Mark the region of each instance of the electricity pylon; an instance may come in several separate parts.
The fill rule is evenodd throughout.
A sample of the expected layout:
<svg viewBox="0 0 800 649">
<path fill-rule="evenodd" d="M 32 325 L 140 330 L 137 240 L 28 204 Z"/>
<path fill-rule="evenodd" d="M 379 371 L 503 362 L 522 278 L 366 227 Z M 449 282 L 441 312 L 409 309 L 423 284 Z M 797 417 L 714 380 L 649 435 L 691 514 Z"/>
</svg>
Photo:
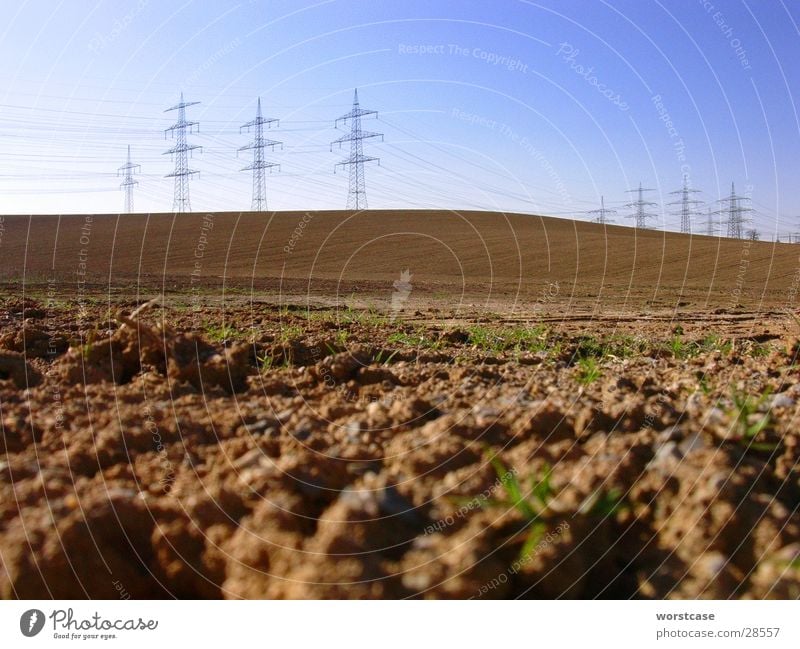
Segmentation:
<svg viewBox="0 0 800 649">
<path fill-rule="evenodd" d="M 191 170 L 188 165 L 188 159 L 191 151 L 203 148 L 198 145 L 188 145 L 187 140 L 187 132 L 192 133 L 195 126 L 199 127 L 199 123 L 195 121 L 187 121 L 185 108 L 196 105 L 201 102 L 185 102 L 182 92 L 179 103 L 163 112 L 178 111 L 178 118 L 177 122 L 165 130 L 165 139 L 170 132 L 176 137 L 176 146 L 163 153 L 172 155 L 175 162 L 175 170 L 164 177 L 171 177 L 175 178 L 173 209 L 175 213 L 191 212 L 189 189 L 189 181 L 192 175 L 200 172 Z"/>
<path fill-rule="evenodd" d="M 280 123 L 276 118 L 266 118 L 262 117 L 261 101 L 259 96 L 257 104 L 257 111 L 255 119 L 248 122 L 240 127 L 240 135 L 243 130 L 250 131 L 250 127 L 254 129 L 254 140 L 248 144 L 239 148 L 237 153 L 246 150 L 253 150 L 253 163 L 243 168 L 242 171 L 252 170 L 253 174 L 252 200 L 251 211 L 267 211 L 265 170 L 269 169 L 271 174 L 273 167 L 281 167 L 278 163 L 266 162 L 264 156 L 264 151 L 268 146 L 272 151 L 276 145 L 283 145 L 278 141 L 264 138 L 263 134 L 264 126 L 270 128 L 273 123 Z"/>
<path fill-rule="evenodd" d="M 647 207 L 656 205 L 656 203 L 644 200 L 644 192 L 656 190 L 650 189 L 643 189 L 640 182 L 638 189 L 633 190 L 629 190 L 625 193 L 631 193 L 636 192 L 639 198 L 635 201 L 626 205 L 625 207 L 633 208 L 634 212 L 626 218 L 634 218 L 636 222 L 636 228 L 649 228 L 647 221 L 648 218 L 654 218 L 658 215 L 646 211 Z"/>
<path fill-rule="evenodd" d="M 604 203 L 604 198 L 601 194 L 601 208 L 594 210 L 587 211 L 586 214 L 593 215 L 597 215 L 591 220 L 597 223 L 604 224 L 613 223 L 613 220 L 607 218 L 607 215 L 612 214 L 616 214 L 617 210 L 605 208 Z"/>
<path fill-rule="evenodd" d="M 358 210 L 367 208 L 367 201 L 365 189 L 364 163 L 374 161 L 380 162 L 379 158 L 364 156 L 363 151 L 363 140 L 376 137 L 383 139 L 383 134 L 365 131 L 361 130 L 361 117 L 372 115 L 377 116 L 377 111 L 360 109 L 357 88 L 354 93 L 354 99 L 353 106 L 350 112 L 342 116 L 334 122 L 337 129 L 340 122 L 346 124 L 349 119 L 351 128 L 349 133 L 331 142 L 331 151 L 334 144 L 338 144 L 340 149 L 344 143 L 350 142 L 350 156 L 335 165 L 334 173 L 339 166 L 345 167 L 349 166 L 349 188 L 346 209 Z"/>
<path fill-rule="evenodd" d="M 749 197 L 736 195 L 734 184 L 732 181 L 730 196 L 719 201 L 724 207 L 717 212 L 720 214 L 727 214 L 727 236 L 730 238 L 743 239 L 745 234 L 743 228 L 744 223 L 751 220 L 745 216 L 746 213 L 753 212 L 753 208 L 744 207 L 741 202 L 750 200 Z"/>
<path fill-rule="evenodd" d="M 689 188 L 688 177 L 684 177 L 683 188 L 669 193 L 672 195 L 681 195 L 680 200 L 668 203 L 668 205 L 680 205 L 680 209 L 672 214 L 681 216 L 681 222 L 680 231 L 687 234 L 692 232 L 692 218 L 701 214 L 696 208 L 696 206 L 702 204 L 702 201 L 690 198 L 692 194 L 701 192 L 700 190 Z"/>
<path fill-rule="evenodd" d="M 129 144 L 127 150 L 127 160 L 125 164 L 118 169 L 118 177 L 122 176 L 123 180 L 120 186 L 124 191 L 124 212 L 128 214 L 132 213 L 134 208 L 133 193 L 133 187 L 139 182 L 133 179 L 133 175 L 139 171 L 141 167 L 137 164 L 132 164 L 131 159 L 131 149 Z"/>
</svg>

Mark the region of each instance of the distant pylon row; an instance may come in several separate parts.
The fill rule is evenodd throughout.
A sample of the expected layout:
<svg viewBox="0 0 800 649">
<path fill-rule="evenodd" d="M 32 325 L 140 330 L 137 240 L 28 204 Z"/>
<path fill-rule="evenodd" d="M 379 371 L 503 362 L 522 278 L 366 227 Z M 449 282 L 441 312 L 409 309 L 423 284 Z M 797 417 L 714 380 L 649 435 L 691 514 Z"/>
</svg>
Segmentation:
<svg viewBox="0 0 800 649">
<path fill-rule="evenodd" d="M 331 143 L 331 151 L 335 143 L 340 147 L 349 141 L 350 155 L 334 166 L 334 174 L 339 166 L 349 167 L 349 186 L 346 207 L 351 210 L 367 209 L 364 168 L 365 162 L 380 161 L 377 157 L 365 156 L 363 152 L 363 140 L 378 137 L 383 138 L 382 134 L 361 130 L 361 118 L 365 116 L 377 116 L 377 112 L 360 108 L 357 89 L 355 89 L 352 110 L 336 120 L 333 125 L 338 128 L 340 122 L 345 124 L 350 123 L 350 132 Z M 174 171 L 164 177 L 174 178 L 174 190 L 173 209 L 175 213 L 191 212 L 189 185 L 191 177 L 200 172 L 189 168 L 189 158 L 195 150 L 203 149 L 198 145 L 188 144 L 187 135 L 199 131 L 199 123 L 186 119 L 186 108 L 201 102 L 185 102 L 182 92 L 178 103 L 163 112 L 178 111 L 178 120 L 165 131 L 165 137 L 170 134 L 176 138 L 176 145 L 164 153 L 173 155 Z M 265 171 L 280 167 L 279 163 L 268 162 L 265 158 L 265 149 L 274 149 L 283 142 L 264 138 L 264 127 L 270 128 L 274 124 L 279 124 L 279 119 L 262 117 L 261 98 L 258 98 L 256 117 L 242 126 L 239 131 L 254 129 L 254 139 L 246 145 L 239 148 L 237 152 L 253 150 L 253 162 L 242 169 L 253 173 L 251 210 L 256 211 L 266 211 L 267 207 Z M 124 208 L 126 213 L 133 212 L 133 187 L 138 183 L 132 176 L 140 169 L 139 165 L 132 164 L 129 144 L 126 164 L 119 168 L 118 175 L 123 175 L 121 186 L 125 192 Z"/>
<path fill-rule="evenodd" d="M 746 215 L 754 210 L 745 204 L 749 197 L 737 195 L 732 182 L 730 196 L 716 201 L 723 207 L 715 211 L 709 208 L 707 216 L 705 235 L 716 236 L 716 224 L 713 215 L 726 215 L 727 237 L 741 239 L 758 239 L 758 232 L 753 229 L 745 231 L 743 225 L 750 220 Z M 672 195 L 679 195 L 681 199 L 666 204 L 680 206 L 671 214 L 681 216 L 680 232 L 689 234 L 693 231 L 693 223 L 702 213 L 696 208 L 704 202 L 691 197 L 701 191 L 691 188 L 686 177 L 681 189 L 671 192 Z M 637 194 L 637 200 L 624 206 L 632 209 L 632 213 L 626 217 L 635 219 L 636 228 L 649 229 L 648 219 L 656 218 L 656 214 L 647 211 L 648 208 L 657 204 L 644 199 L 644 193 L 655 190 L 643 188 L 640 183 L 638 188 L 628 192 Z M 601 208 L 587 211 L 586 214 L 593 216 L 592 221 L 601 224 L 614 223 L 608 216 L 616 214 L 616 210 L 606 208 L 601 195 Z"/>
</svg>

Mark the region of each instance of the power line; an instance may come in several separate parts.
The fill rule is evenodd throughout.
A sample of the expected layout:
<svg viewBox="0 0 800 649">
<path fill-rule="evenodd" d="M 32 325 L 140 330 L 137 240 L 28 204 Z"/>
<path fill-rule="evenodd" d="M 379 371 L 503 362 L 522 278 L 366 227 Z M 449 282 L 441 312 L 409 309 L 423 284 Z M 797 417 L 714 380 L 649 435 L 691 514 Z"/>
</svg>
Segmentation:
<svg viewBox="0 0 800 649">
<path fill-rule="evenodd" d="M 717 232 L 717 224 L 713 217 L 715 213 L 711 207 L 709 207 L 707 216 L 706 225 L 706 236 L 716 236 Z"/>
</svg>

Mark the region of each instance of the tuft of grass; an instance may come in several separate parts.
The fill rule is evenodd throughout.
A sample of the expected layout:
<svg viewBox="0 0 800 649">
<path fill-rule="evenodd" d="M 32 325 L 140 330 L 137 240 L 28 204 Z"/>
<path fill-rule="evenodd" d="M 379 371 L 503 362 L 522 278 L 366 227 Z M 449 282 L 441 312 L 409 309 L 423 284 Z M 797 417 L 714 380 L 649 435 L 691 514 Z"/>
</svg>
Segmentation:
<svg viewBox="0 0 800 649">
<path fill-rule="evenodd" d="M 502 506 L 515 508 L 524 520 L 524 539 L 519 556 L 520 560 L 527 559 L 545 534 L 547 530 L 547 523 L 545 519 L 550 502 L 555 494 L 551 482 L 552 469 L 549 465 L 545 465 L 540 475 L 530 477 L 530 489 L 528 493 L 524 493 L 522 485 L 514 472 L 508 469 L 497 455 L 491 455 L 490 462 L 507 496 L 507 500 L 488 500 L 482 501 L 483 506 Z"/>
<path fill-rule="evenodd" d="M 379 365 L 388 365 L 397 354 L 400 350 L 396 350 L 390 353 L 383 349 L 379 350 L 375 357 L 373 358 L 373 362 Z"/>
<path fill-rule="evenodd" d="M 374 307 L 370 306 L 367 311 L 363 313 L 361 321 L 365 326 L 373 328 L 381 328 L 387 326 L 389 322 L 389 318 L 386 313 L 381 312 Z"/>
<path fill-rule="evenodd" d="M 620 334 L 611 336 L 602 342 L 603 355 L 608 356 L 613 356 L 617 358 L 631 358 L 643 355 L 647 351 L 648 345 L 648 341 L 640 336 L 636 336 Z"/>
<path fill-rule="evenodd" d="M 372 328 L 381 328 L 389 324 L 389 319 L 387 315 L 381 312 L 372 305 L 366 309 L 358 309 L 348 305 L 339 313 L 339 322 L 342 324 L 351 324 L 364 326 Z"/>
<path fill-rule="evenodd" d="M 674 359 L 682 359 L 687 357 L 690 353 L 690 349 L 679 334 L 675 334 L 668 344 L 668 348 Z"/>
<path fill-rule="evenodd" d="M 204 333 L 211 341 L 218 342 L 224 342 L 230 340 L 236 336 L 239 332 L 233 327 L 225 324 L 217 325 L 210 323 L 204 323 L 203 328 Z"/>
<path fill-rule="evenodd" d="M 731 340 L 721 338 L 718 334 L 711 333 L 704 337 L 697 345 L 699 351 L 706 353 L 715 352 L 719 352 L 725 355 L 729 355 L 733 350 L 733 343 Z"/>
<path fill-rule="evenodd" d="M 90 355 L 91 349 L 95 341 L 95 330 L 91 329 L 88 334 L 85 341 L 80 346 L 81 354 L 84 360 L 84 361 L 88 361 Z"/>
<path fill-rule="evenodd" d="M 579 358 L 577 363 L 578 367 L 577 381 L 583 385 L 589 385 L 596 381 L 601 375 L 601 371 L 598 363 L 595 357 L 591 356 Z"/>
<path fill-rule="evenodd" d="M 257 357 L 259 368 L 260 373 L 265 373 L 272 369 L 274 362 L 274 358 L 270 355 L 266 354 L 262 357 Z"/>
<path fill-rule="evenodd" d="M 610 488 L 598 490 L 593 494 L 580 506 L 579 511 L 593 517 L 604 518 L 610 517 L 623 510 L 629 509 L 630 505 L 625 499 L 621 490 L 615 486 Z"/>
<path fill-rule="evenodd" d="M 515 327 L 506 331 L 504 337 L 515 352 L 538 352 L 545 351 L 548 346 L 549 329 L 543 325 L 538 325 L 533 327 Z"/>
<path fill-rule="evenodd" d="M 602 358 L 606 355 L 606 346 L 600 341 L 593 336 L 581 336 L 578 340 L 574 355 L 575 359 L 579 362 L 583 359 L 591 358 L 595 359 Z"/>
<path fill-rule="evenodd" d="M 738 437 L 738 442 L 748 449 L 759 451 L 774 451 L 777 445 L 771 444 L 754 442 L 758 435 L 769 428 L 773 423 L 772 412 L 760 413 L 761 408 L 771 396 L 771 388 L 768 387 L 763 393 L 757 396 L 745 393 L 734 388 L 731 389 L 731 398 L 734 406 L 731 414 Z"/>
<path fill-rule="evenodd" d="M 759 343 L 753 340 L 747 347 L 747 351 L 751 357 L 756 358 L 763 358 L 769 355 L 772 350 L 770 345 L 763 343 Z"/>
<path fill-rule="evenodd" d="M 428 334 L 425 330 L 421 329 L 412 333 L 402 332 L 397 332 L 390 334 L 387 338 L 387 342 L 391 344 L 420 348 L 430 349 L 434 350 L 439 349 L 442 345 L 441 341 Z"/>
<path fill-rule="evenodd" d="M 294 366 L 293 352 L 290 348 L 276 357 L 268 354 L 257 358 L 260 373 L 265 373 L 273 369 L 282 368 L 288 368 Z"/>
<path fill-rule="evenodd" d="M 483 325 L 473 325 L 468 329 L 469 343 L 480 350 L 488 352 L 501 352 L 505 347 L 504 339 L 495 332 L 497 331 Z"/>
<path fill-rule="evenodd" d="M 282 325 L 278 337 L 278 341 L 282 343 L 287 343 L 302 337 L 304 333 L 303 328 L 299 325 Z"/>
<path fill-rule="evenodd" d="M 548 339 L 549 331 L 543 324 L 532 327 L 521 326 L 515 327 L 488 327 L 484 325 L 474 325 L 467 330 L 470 344 L 483 351 L 497 353 L 512 350 L 517 354 L 523 352 L 540 352 L 548 349 Z"/>
</svg>

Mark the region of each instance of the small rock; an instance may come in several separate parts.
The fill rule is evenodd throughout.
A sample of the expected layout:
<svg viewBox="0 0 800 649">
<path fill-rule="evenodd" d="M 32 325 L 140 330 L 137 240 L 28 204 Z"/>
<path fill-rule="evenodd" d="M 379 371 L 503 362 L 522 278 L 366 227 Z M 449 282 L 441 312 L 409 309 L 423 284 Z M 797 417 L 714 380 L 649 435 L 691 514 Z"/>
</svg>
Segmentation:
<svg viewBox="0 0 800 649">
<path fill-rule="evenodd" d="M 709 410 L 707 414 L 707 423 L 712 424 L 721 424 L 725 422 L 725 414 L 720 408 L 714 407 Z"/>
<path fill-rule="evenodd" d="M 705 448 L 707 445 L 705 438 L 699 433 L 694 433 L 681 442 L 679 446 L 681 453 L 685 456 L 694 451 Z"/>
<path fill-rule="evenodd" d="M 668 441 L 660 446 L 656 451 L 654 457 L 648 464 L 648 468 L 652 468 L 672 471 L 683 458 L 683 454 L 675 441 Z"/>
<path fill-rule="evenodd" d="M 311 436 L 311 431 L 305 428 L 300 428 L 295 430 L 290 433 L 292 437 L 298 441 L 304 441 Z"/>
<path fill-rule="evenodd" d="M 667 442 L 680 440 L 683 438 L 683 434 L 678 427 L 672 426 L 662 431 L 658 434 L 656 438 L 659 443 L 663 444 Z"/>
<path fill-rule="evenodd" d="M 344 425 L 344 431 L 349 435 L 358 435 L 361 430 L 361 423 L 357 421 L 351 421 Z"/>
<path fill-rule="evenodd" d="M 260 465 L 262 460 L 265 456 L 261 449 L 254 449 L 249 451 L 233 462 L 233 467 L 240 470 L 242 469 L 254 467 Z"/>
<path fill-rule="evenodd" d="M 250 433 L 254 435 L 258 435 L 265 434 L 270 427 L 274 427 L 276 423 L 275 421 L 264 419 L 255 422 L 247 425 L 247 429 Z"/>
<path fill-rule="evenodd" d="M 770 408 L 792 408 L 795 404 L 795 400 L 791 397 L 784 393 L 780 394 L 777 394 L 772 397 L 770 404 Z"/>
</svg>

